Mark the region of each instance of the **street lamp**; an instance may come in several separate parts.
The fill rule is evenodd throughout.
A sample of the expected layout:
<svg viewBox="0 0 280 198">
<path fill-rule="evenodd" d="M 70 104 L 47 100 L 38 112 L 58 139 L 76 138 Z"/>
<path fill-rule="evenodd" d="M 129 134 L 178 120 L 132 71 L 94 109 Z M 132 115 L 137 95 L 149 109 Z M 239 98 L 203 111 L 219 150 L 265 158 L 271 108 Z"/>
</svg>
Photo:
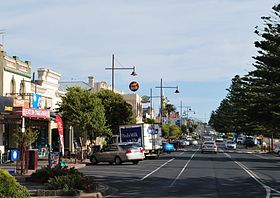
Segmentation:
<svg viewBox="0 0 280 198">
<path fill-rule="evenodd" d="M 110 68 L 105 68 L 105 70 L 112 70 L 112 90 L 114 93 L 114 74 L 115 70 L 133 70 L 131 74 L 132 76 L 136 76 L 137 75 L 135 71 L 135 66 L 132 67 L 120 68 L 115 67 L 115 58 L 113 53 L 112 58 L 112 67 Z"/>
<path fill-rule="evenodd" d="M 179 93 L 178 86 L 163 86 L 162 77 L 160 83 L 160 86 L 154 87 L 156 88 L 160 88 L 160 98 L 161 102 L 160 107 L 160 122 L 162 126 L 162 120 L 163 114 L 162 116 L 163 112 L 163 88 L 171 88 L 176 89 L 175 92 L 175 93 Z"/>
</svg>

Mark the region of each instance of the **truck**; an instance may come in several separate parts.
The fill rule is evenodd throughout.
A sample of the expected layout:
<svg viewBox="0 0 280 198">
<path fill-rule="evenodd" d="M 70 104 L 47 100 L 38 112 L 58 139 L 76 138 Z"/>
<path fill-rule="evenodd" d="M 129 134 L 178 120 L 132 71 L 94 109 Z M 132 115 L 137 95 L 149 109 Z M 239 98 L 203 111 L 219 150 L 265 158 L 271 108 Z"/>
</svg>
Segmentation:
<svg viewBox="0 0 280 198">
<path fill-rule="evenodd" d="M 151 156 L 157 158 L 158 158 L 161 152 L 162 148 L 162 133 L 161 128 L 159 124 L 136 124 L 132 125 L 121 125 L 119 128 L 119 136 L 120 142 L 133 142 L 137 143 L 142 147 L 144 148 L 145 156 Z"/>
</svg>

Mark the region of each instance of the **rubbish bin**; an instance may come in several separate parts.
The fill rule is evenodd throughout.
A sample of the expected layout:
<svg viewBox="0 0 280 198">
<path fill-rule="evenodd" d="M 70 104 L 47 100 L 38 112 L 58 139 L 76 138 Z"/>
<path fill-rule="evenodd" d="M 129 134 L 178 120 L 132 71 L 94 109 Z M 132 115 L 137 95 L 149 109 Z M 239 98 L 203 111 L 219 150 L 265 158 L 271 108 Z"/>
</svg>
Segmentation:
<svg viewBox="0 0 280 198">
<path fill-rule="evenodd" d="M 28 151 L 29 156 L 28 167 L 29 170 L 36 170 L 38 166 L 38 150 L 36 149 L 32 149 Z"/>
</svg>

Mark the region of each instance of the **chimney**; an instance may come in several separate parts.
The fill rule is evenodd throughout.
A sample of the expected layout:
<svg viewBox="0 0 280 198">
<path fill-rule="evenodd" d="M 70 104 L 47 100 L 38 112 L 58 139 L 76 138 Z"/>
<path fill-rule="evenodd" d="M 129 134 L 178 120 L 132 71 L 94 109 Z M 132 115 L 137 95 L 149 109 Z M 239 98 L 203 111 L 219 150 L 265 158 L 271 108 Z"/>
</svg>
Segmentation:
<svg viewBox="0 0 280 198">
<path fill-rule="evenodd" d="M 92 76 L 88 76 L 88 83 L 91 87 L 92 89 L 94 86 L 94 77 Z"/>
</svg>

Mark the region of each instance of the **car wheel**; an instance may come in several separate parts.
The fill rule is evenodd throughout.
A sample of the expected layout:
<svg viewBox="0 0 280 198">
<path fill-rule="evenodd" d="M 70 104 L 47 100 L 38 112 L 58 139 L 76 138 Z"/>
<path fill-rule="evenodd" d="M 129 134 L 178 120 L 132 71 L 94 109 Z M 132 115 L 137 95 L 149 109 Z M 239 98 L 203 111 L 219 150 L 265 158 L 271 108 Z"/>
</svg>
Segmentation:
<svg viewBox="0 0 280 198">
<path fill-rule="evenodd" d="M 121 157 L 116 157 L 114 161 L 116 165 L 120 165 L 122 162 L 120 158 Z"/>
<path fill-rule="evenodd" d="M 139 163 L 140 162 L 136 160 L 131 162 L 134 164 L 135 164 L 135 165 Z"/>
<path fill-rule="evenodd" d="M 94 156 L 90 158 L 90 161 L 93 162 L 91 163 L 95 165 L 99 163 L 98 162 L 96 158 L 96 156 L 95 158 Z"/>
</svg>

